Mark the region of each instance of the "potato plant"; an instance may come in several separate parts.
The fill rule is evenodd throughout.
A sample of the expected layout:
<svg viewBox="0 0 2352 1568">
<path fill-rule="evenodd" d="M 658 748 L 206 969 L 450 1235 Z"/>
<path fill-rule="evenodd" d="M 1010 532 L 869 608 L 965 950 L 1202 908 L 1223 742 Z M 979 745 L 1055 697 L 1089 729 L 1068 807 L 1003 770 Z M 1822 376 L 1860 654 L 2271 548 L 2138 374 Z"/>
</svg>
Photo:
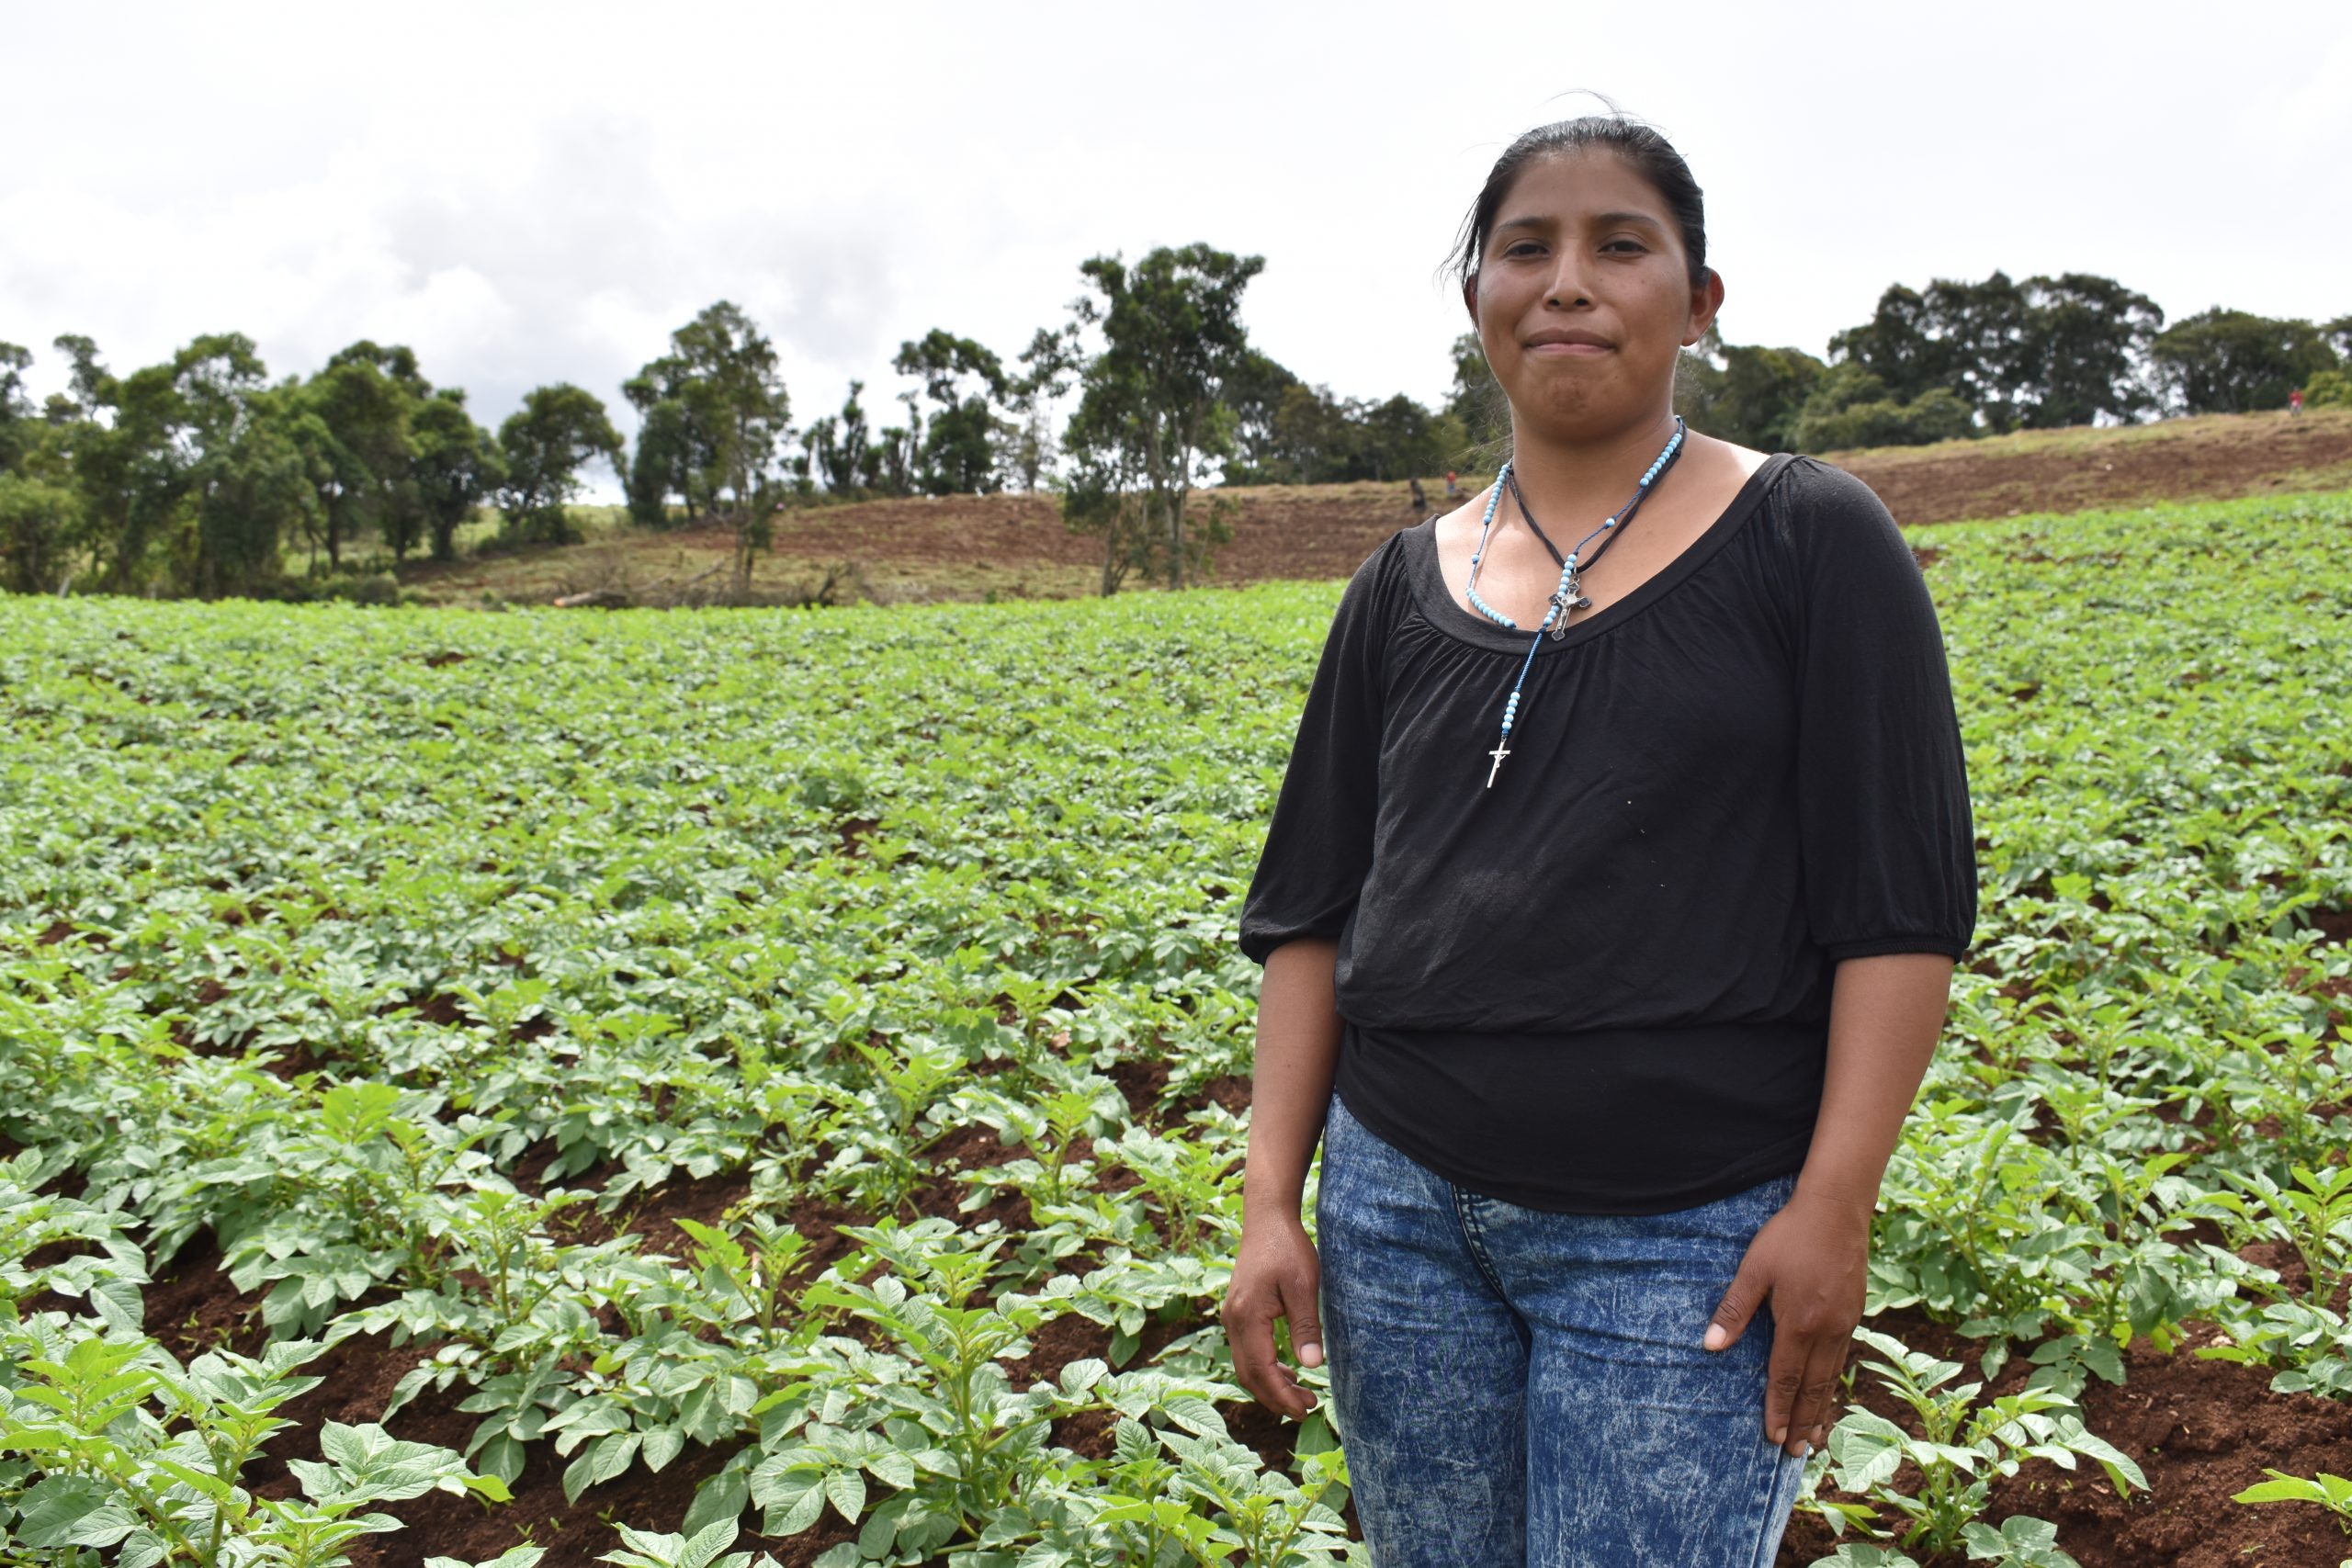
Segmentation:
<svg viewBox="0 0 2352 1568">
<path fill-rule="evenodd" d="M 1338 585 L 1268 586 L 1056 604 L 598 616 L 0 597 L 0 1324 L 12 1336 L 0 1525 L 87 1555 L 151 1541 L 160 1562 L 296 1529 L 321 1568 L 416 1479 L 483 1495 L 553 1477 L 582 1515 L 616 1480 L 727 1448 L 682 1519 L 612 1520 L 605 1562 L 751 1564 L 802 1528 L 855 1529 L 820 1562 L 1315 1564 L 1344 1555 L 1344 1452 L 1318 1421 L 1283 1454 L 1246 1445 L 1216 1314 L 1237 1230 L 1255 985 L 1234 927 Z M 2352 711 L 2352 497 L 2319 495 L 1925 529 L 1974 789 L 1983 914 L 1942 1044 L 1888 1174 L 1874 1238 L 1870 1309 L 1919 1313 L 1968 1339 L 1986 1380 L 2020 1357 L 2031 1374 L 2006 1405 L 1881 1346 L 1895 1430 L 1848 1413 L 1808 1505 L 1849 1526 L 1835 1561 L 1856 1565 L 1937 1549 L 2027 1565 L 2067 1561 L 2044 1524 L 1981 1517 L 2003 1467 L 2113 1458 L 2066 1414 L 2140 1343 L 2264 1366 L 2279 1390 L 2351 1398 L 2352 1163 L 2352 728 L 2313 717 Z M 300 1349 L 364 1331 L 423 1351 L 372 1428 L 295 1434 L 218 1416 L 229 1388 L 291 1387 Z M 247 1305 L 241 1345 L 197 1353 L 142 1309 L 149 1278 L 209 1243 Z M 239 1491 L 238 1466 L 300 1438 L 316 1490 L 275 1506 Z M 387 1450 L 421 1400 L 476 1418 L 463 1453 Z"/>
</svg>

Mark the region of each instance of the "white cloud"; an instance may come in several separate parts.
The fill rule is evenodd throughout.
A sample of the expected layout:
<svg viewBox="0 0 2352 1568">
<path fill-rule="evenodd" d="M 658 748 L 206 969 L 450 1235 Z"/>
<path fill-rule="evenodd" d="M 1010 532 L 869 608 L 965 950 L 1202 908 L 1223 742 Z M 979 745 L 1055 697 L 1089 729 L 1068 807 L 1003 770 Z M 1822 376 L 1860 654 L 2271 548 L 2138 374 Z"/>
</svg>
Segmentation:
<svg viewBox="0 0 2352 1568">
<path fill-rule="evenodd" d="M 2352 308 L 2335 257 L 2352 252 L 2352 207 L 2342 186 L 2352 29 L 2340 5 L 2266 7 L 2263 27 L 2215 28 L 2203 8 L 2037 6 L 1757 7 L 1709 1 L 1649 11 L 1493 0 L 1455 15 L 1418 4 L 1207 6 L 1164 17 L 1055 3 L 987 11 L 932 3 L 860 7 L 416 5 L 383 13 L 283 6 L 18 8 L 0 130 L 15 154 L 0 167 L 0 335 L 37 349 L 36 385 L 54 382 L 56 333 L 88 333 L 118 368 L 153 361 L 201 331 L 246 331 L 279 374 L 306 371 L 355 338 L 411 343 L 433 379 L 469 388 L 476 414 L 494 424 L 532 384 L 568 378 L 619 406 L 618 383 L 706 303 L 732 298 L 775 334 L 800 418 L 831 408 L 853 376 L 887 399 L 895 344 L 941 324 L 1013 354 L 1079 292 L 1081 258 L 1199 239 L 1268 258 L 1245 310 L 1260 344 L 1299 373 L 1351 395 L 1442 396 L 1460 306 L 1432 275 L 1492 158 L 1520 129 L 1588 107 L 1564 89 L 1596 85 L 1668 130 L 1708 191 L 1712 253 L 1729 281 L 1728 334 L 1817 349 L 1894 281 L 2072 269 L 2109 273 L 2182 314 L 2219 300 L 2270 313 L 2334 316 Z"/>
</svg>

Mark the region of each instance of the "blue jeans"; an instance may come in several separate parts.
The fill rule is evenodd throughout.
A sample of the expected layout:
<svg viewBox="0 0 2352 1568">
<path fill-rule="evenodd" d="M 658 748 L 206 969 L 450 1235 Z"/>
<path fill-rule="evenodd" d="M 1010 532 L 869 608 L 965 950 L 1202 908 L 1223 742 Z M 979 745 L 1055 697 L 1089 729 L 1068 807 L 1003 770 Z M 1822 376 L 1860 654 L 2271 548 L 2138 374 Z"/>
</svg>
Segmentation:
<svg viewBox="0 0 2352 1568">
<path fill-rule="evenodd" d="M 1332 1416 L 1344 1443 L 1358 1515 L 1376 1568 L 1767 1568 L 1773 1561 L 1804 1469 L 1763 1436 L 1763 1407 L 1772 1324 L 1763 1310 L 1734 1348 L 1710 1354 L 1701 1339 L 1753 1235 L 1793 1193 L 1792 1174 L 1696 1208 L 1651 1216 L 1557 1214 L 1475 1195 L 1430 1172 L 1365 1130 L 1334 1094 L 1329 1103 L 1316 1213 Z"/>
</svg>

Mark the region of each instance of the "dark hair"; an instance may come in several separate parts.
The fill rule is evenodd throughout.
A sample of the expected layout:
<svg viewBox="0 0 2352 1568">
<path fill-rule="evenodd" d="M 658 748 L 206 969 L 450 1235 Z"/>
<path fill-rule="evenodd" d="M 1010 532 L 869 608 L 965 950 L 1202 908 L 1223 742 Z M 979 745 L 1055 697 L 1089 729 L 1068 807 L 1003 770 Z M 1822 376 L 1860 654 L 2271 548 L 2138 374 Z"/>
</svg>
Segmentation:
<svg viewBox="0 0 2352 1568">
<path fill-rule="evenodd" d="M 1702 195 L 1680 153 L 1654 128 L 1619 111 L 1607 115 L 1589 115 L 1538 127 L 1521 135 L 1498 157 L 1468 216 L 1444 268 L 1465 285 L 1482 264 L 1486 243 L 1501 202 L 1520 175 L 1531 164 L 1548 156 L 1603 148 L 1622 157 L 1657 190 L 1667 204 L 1682 235 L 1691 284 L 1702 285 L 1707 276 Z"/>
</svg>

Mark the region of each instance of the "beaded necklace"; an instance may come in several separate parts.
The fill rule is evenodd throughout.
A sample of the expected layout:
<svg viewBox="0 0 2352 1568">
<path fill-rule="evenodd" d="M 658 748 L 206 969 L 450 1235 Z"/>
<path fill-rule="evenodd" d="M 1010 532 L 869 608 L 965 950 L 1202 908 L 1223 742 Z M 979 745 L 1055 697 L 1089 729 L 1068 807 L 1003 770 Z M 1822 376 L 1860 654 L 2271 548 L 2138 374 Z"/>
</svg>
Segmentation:
<svg viewBox="0 0 2352 1568">
<path fill-rule="evenodd" d="M 1502 760 L 1509 755 L 1508 739 L 1517 715 L 1525 676 L 1546 629 L 1556 642 L 1565 636 L 1571 610 L 1590 607 L 1590 601 L 1582 593 L 1579 581 L 1581 550 L 1598 536 L 1609 534 L 1629 522 L 1655 482 L 1678 457 L 1685 437 L 1684 421 L 1678 414 L 1673 434 L 1642 478 L 1632 499 L 1577 544 L 1562 560 L 1561 577 L 1511 689 L 1502 716 L 1498 747 L 1487 753 L 1493 760 L 1486 787 L 1491 789 Z M 1508 630 L 1520 629 L 1517 623 L 1487 604 L 1476 592 L 1476 581 L 1499 501 L 1508 486 L 1523 516 L 1556 558 L 1559 554 L 1535 523 L 1519 492 L 1511 461 L 1507 459 L 1498 474 L 1483 516 L 1479 542 L 1472 556 L 1468 595 L 1474 606 L 1488 619 Z M 1592 558 L 1597 560 L 1609 546 L 1606 541 Z"/>
</svg>

